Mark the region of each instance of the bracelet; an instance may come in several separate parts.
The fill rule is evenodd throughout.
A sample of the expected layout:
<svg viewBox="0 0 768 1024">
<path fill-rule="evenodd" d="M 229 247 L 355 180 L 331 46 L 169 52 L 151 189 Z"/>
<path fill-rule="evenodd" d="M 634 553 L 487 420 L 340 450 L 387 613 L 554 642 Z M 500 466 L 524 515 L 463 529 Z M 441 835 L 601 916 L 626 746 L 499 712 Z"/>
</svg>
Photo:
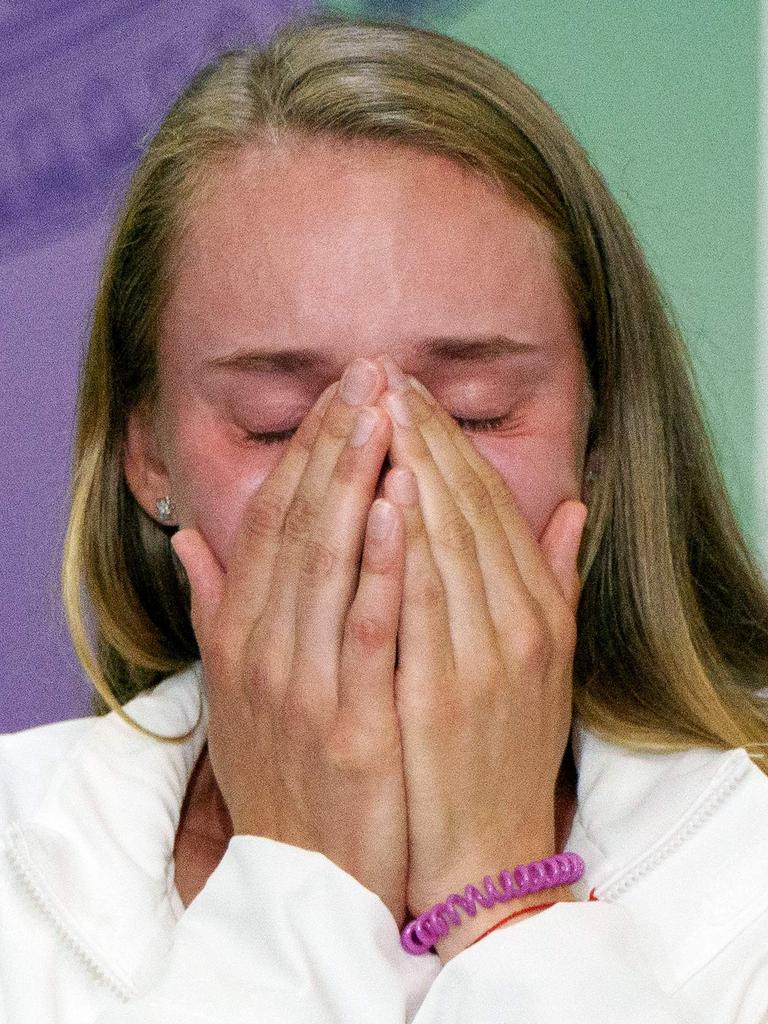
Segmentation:
<svg viewBox="0 0 768 1024">
<path fill-rule="evenodd" d="M 558 901 L 553 901 L 532 906 L 516 912 L 504 918 L 488 929 L 483 933 L 469 945 L 473 945 L 492 932 L 506 924 L 513 919 L 529 913 L 549 908 L 554 905 Z M 599 901 L 596 892 L 596 887 L 593 887 L 588 896 L 588 901 Z"/>
<path fill-rule="evenodd" d="M 563 852 L 528 864 L 516 866 L 513 873 L 503 869 L 499 875 L 500 891 L 489 875 L 483 879 L 484 892 L 470 884 L 465 887 L 463 896 L 456 893 L 450 894 L 444 902 L 435 905 L 405 926 L 401 933 L 401 943 L 406 952 L 415 955 L 427 953 L 441 937 L 447 934 L 451 924 L 460 925 L 462 920 L 456 908 L 457 904 L 471 917 L 476 916 L 478 904 L 485 908 L 546 889 L 571 884 L 583 876 L 585 866 L 581 856 L 572 852 Z"/>
<path fill-rule="evenodd" d="M 504 918 L 483 933 L 469 945 L 473 945 L 492 932 L 517 917 L 540 910 L 547 909 L 554 905 L 558 901 L 553 901 L 532 906 L 516 912 Z M 596 892 L 596 887 L 593 887 L 588 896 L 588 901 L 599 901 Z"/>
<path fill-rule="evenodd" d="M 470 947 L 475 944 L 492 932 L 506 924 L 513 919 L 526 914 L 552 907 L 558 901 L 551 901 L 522 909 L 502 919 L 484 932 L 469 944 Z"/>
</svg>

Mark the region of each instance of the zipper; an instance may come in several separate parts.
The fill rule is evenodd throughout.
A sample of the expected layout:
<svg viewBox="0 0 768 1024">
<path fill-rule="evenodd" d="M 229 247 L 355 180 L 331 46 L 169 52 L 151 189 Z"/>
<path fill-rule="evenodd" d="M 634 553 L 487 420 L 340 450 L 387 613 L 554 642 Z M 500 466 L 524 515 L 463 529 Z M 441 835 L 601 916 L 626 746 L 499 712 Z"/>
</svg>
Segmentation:
<svg viewBox="0 0 768 1024">
<path fill-rule="evenodd" d="M 752 766 L 750 759 L 742 760 L 743 750 L 737 750 L 734 756 L 738 761 L 698 808 L 692 810 L 684 815 L 671 836 L 656 849 L 644 855 L 630 871 L 623 869 L 621 876 L 614 882 L 609 884 L 598 893 L 600 901 L 613 902 L 639 882 L 642 878 L 658 867 L 697 832 L 717 811 L 744 777 Z"/>
<path fill-rule="evenodd" d="M 120 978 L 101 965 L 84 943 L 79 940 L 59 914 L 36 881 L 25 855 L 23 835 L 15 822 L 8 827 L 5 846 L 9 861 L 22 883 L 25 890 L 35 904 L 53 924 L 58 934 L 64 943 L 98 981 L 110 989 L 124 1001 L 128 1002 L 135 994 L 132 988 Z"/>
</svg>

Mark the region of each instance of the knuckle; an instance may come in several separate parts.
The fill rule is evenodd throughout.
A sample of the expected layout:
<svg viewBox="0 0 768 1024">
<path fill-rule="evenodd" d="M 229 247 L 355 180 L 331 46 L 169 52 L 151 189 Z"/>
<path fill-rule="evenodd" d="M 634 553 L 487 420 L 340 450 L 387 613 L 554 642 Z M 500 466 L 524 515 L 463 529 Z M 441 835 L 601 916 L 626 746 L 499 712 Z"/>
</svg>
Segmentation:
<svg viewBox="0 0 768 1024">
<path fill-rule="evenodd" d="M 257 498 L 247 509 L 245 515 L 245 525 L 248 532 L 258 538 L 267 538 L 272 537 L 278 533 L 282 527 L 286 513 L 285 503 L 281 501 L 274 495 L 267 495 L 257 491 Z"/>
<path fill-rule="evenodd" d="M 357 613 L 349 615 L 345 627 L 345 632 L 348 638 L 366 653 L 375 653 L 388 642 L 392 640 L 392 631 L 387 627 L 386 623 L 376 616 L 365 614 Z"/>
<path fill-rule="evenodd" d="M 319 540 L 313 538 L 307 541 L 300 568 L 301 577 L 308 582 L 319 582 L 332 576 L 338 569 L 342 561 L 340 554 L 335 549 Z"/>
<path fill-rule="evenodd" d="M 444 595 L 442 585 L 438 580 L 431 576 L 424 576 L 419 578 L 419 582 L 413 586 L 412 603 L 418 608 L 424 611 L 439 611 L 444 604 Z"/>
<path fill-rule="evenodd" d="M 441 516 L 438 526 L 437 543 L 446 550 L 461 555 L 469 556 L 475 552 L 474 532 L 461 511 L 457 509 L 448 512 Z"/>
<path fill-rule="evenodd" d="M 520 662 L 525 665 L 539 665 L 548 661 L 550 657 L 552 649 L 551 637 L 546 626 L 538 617 L 532 615 L 521 623 L 520 628 L 516 631 L 513 641 L 513 647 Z"/>
<path fill-rule="evenodd" d="M 290 540 L 300 541 L 306 538 L 310 532 L 316 516 L 314 504 L 303 494 L 297 493 L 291 501 L 285 516 L 284 533 Z"/>
</svg>

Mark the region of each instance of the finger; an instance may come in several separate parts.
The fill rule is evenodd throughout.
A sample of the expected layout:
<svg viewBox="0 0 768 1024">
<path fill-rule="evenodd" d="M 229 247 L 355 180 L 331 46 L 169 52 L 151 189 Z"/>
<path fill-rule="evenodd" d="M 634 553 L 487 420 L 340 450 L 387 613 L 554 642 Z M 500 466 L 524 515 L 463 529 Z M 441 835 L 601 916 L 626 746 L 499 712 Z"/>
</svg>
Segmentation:
<svg viewBox="0 0 768 1024">
<path fill-rule="evenodd" d="M 464 676 L 483 675 L 483 669 L 497 653 L 496 633 L 489 608 L 473 530 L 455 501 L 434 459 L 422 433 L 422 423 L 416 415 L 410 424 L 403 418 L 409 403 L 398 401 L 412 396 L 388 392 L 383 399 L 393 418 L 392 452 L 395 461 L 412 469 L 418 481 L 420 507 L 434 561 L 443 583 L 448 613 L 450 634 L 457 670 Z M 422 401 L 419 407 L 423 418 L 431 417 L 432 413 Z"/>
<path fill-rule="evenodd" d="M 171 538 L 171 544 L 185 570 L 190 586 L 190 616 L 194 632 L 201 651 L 206 649 L 223 596 L 225 583 L 225 573 L 215 556 L 198 530 L 191 528 L 185 528 L 177 531 Z"/>
<path fill-rule="evenodd" d="M 339 384 L 336 380 L 325 389 L 288 443 L 283 455 L 245 506 L 227 569 L 226 605 L 228 617 L 235 627 L 247 625 L 262 613 L 270 590 L 276 557 L 280 549 L 285 519 L 310 456 L 326 410 L 336 395 Z"/>
<path fill-rule="evenodd" d="M 316 531 L 316 521 L 324 502 L 329 483 L 341 453 L 347 444 L 365 399 L 370 396 L 375 398 L 381 390 L 383 378 L 380 368 L 366 360 L 356 360 L 348 369 L 339 391 L 330 402 L 323 416 L 300 480 L 286 515 L 275 562 L 275 569 L 262 629 L 276 662 L 284 671 L 275 675 L 285 677 L 293 661 L 296 636 L 296 611 L 299 589 L 304 586 L 306 566 L 311 576 L 313 561 L 324 558 L 323 548 L 332 553 L 332 545 L 336 543 L 335 533 L 321 538 Z M 351 393 L 344 386 L 344 381 L 349 382 L 355 368 L 362 365 L 371 369 L 368 388 Z M 279 700 L 284 695 L 274 694 Z"/>
<path fill-rule="evenodd" d="M 395 503 L 377 498 L 371 506 L 367 520 L 360 575 L 356 593 L 345 619 L 340 662 L 338 704 L 339 717 L 345 719 L 364 735 L 378 735 L 391 728 L 395 717 L 394 675 L 405 556 L 405 530 L 402 516 Z"/>
<path fill-rule="evenodd" d="M 588 512 L 587 506 L 579 501 L 568 501 L 560 504 L 553 514 L 541 540 L 541 546 L 557 579 L 564 598 L 573 612 L 577 610 L 581 589 L 581 582 L 578 570 L 578 556 Z"/>
<path fill-rule="evenodd" d="M 300 561 L 292 570 L 295 575 L 294 601 L 295 639 L 291 676 L 294 681 L 292 699 L 304 706 L 312 705 L 324 715 L 337 708 L 338 698 L 336 687 L 340 675 L 342 644 L 348 612 L 358 586 L 361 556 L 368 518 L 382 464 L 388 450 L 390 431 L 389 419 L 378 407 L 363 406 L 357 410 L 355 426 L 337 459 L 318 503 L 311 532 L 302 551 Z M 287 599 L 283 614 L 289 614 Z"/>
<path fill-rule="evenodd" d="M 404 524 L 405 540 L 404 569 L 398 636 L 396 701 L 402 707 L 415 706 L 421 711 L 438 705 L 444 697 L 442 690 L 443 681 L 455 672 L 447 602 L 442 579 L 435 563 L 420 508 L 418 483 L 412 470 L 405 466 L 394 466 L 384 480 L 384 495 L 400 508 Z"/>
<path fill-rule="evenodd" d="M 212 654 L 212 641 L 228 644 L 227 637 L 239 637 L 250 630 L 253 621 L 260 613 L 270 584 L 285 513 L 311 450 L 311 440 L 316 434 L 324 412 L 338 388 L 338 382 L 334 382 L 324 390 L 290 442 L 286 452 L 246 507 L 226 573 L 198 528 L 179 529 L 170 541 L 185 570 L 190 586 L 190 617 L 201 655 L 207 657 Z"/>
<path fill-rule="evenodd" d="M 433 410 L 436 424 L 440 424 L 464 456 L 467 462 L 484 483 L 497 516 L 507 537 L 516 566 L 527 589 L 551 621 L 558 621 L 562 613 L 563 595 L 557 579 L 547 558 L 516 503 L 513 494 L 503 477 L 493 465 L 484 458 L 467 438 L 462 430 L 419 381 L 412 377 L 407 378 L 418 395 L 415 405 L 421 400 Z"/>
<path fill-rule="evenodd" d="M 424 402 L 422 396 L 407 386 L 407 378 L 402 393 L 409 395 L 408 402 L 414 406 L 420 430 L 432 457 L 452 496 L 472 529 L 489 610 L 497 635 L 505 639 L 510 637 L 512 622 L 518 635 L 528 623 L 535 628 L 543 611 L 526 585 L 517 567 L 507 536 L 497 515 L 484 482 L 465 456 L 467 449 L 471 447 L 460 430 L 450 431 L 444 426 L 435 402 Z"/>
</svg>

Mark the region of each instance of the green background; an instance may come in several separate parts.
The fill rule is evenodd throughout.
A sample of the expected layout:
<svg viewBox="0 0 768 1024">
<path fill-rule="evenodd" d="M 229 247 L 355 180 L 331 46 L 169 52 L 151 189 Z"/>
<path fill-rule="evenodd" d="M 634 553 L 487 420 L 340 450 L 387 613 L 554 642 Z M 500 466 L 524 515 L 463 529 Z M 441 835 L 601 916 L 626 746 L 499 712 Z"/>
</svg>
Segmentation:
<svg viewBox="0 0 768 1024">
<path fill-rule="evenodd" d="M 712 434 L 737 514 L 752 549 L 758 551 L 757 442 L 758 317 L 757 312 L 757 243 L 760 5 L 746 0 L 621 2 L 481 0 L 477 2 L 390 4 L 334 0 L 321 5 L 327 12 L 410 21 L 476 46 L 507 64 L 542 94 L 582 143 L 625 211 L 666 294 L 691 351 Z"/>
</svg>

